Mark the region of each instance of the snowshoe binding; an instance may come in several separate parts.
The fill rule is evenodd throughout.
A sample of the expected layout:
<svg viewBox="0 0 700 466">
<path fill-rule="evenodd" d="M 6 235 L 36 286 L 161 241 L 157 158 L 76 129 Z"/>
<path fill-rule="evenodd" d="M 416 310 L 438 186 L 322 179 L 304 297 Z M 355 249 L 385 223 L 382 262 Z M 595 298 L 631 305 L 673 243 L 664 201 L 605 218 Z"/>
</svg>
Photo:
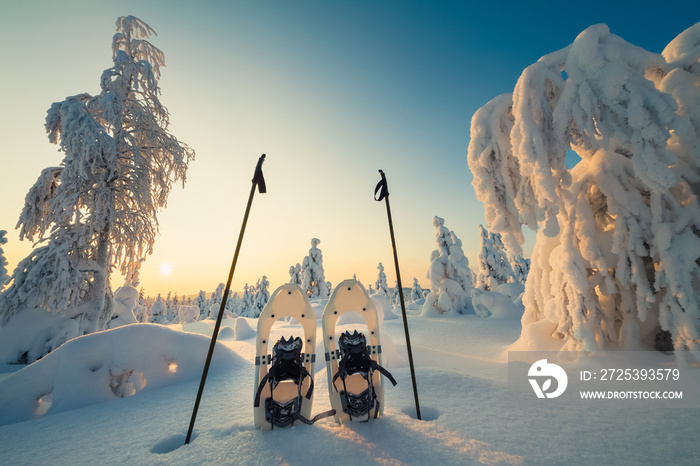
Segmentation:
<svg viewBox="0 0 700 466">
<path fill-rule="evenodd" d="M 342 379 L 343 389 L 339 392 L 343 411 L 348 414 L 351 420 L 355 418 L 365 418 L 369 421 L 369 415 L 374 407 L 374 418 L 377 418 L 380 408 L 380 402 L 377 398 L 373 385 L 372 378 L 374 371 L 378 371 L 390 380 L 394 386 L 398 383 L 391 374 L 370 357 L 370 349 L 367 345 L 365 335 L 354 329 L 353 333 L 344 332 L 340 335 L 338 343 L 340 348 L 340 360 L 338 364 L 338 370 L 333 377 L 334 386 L 338 378 Z M 348 377 L 358 373 L 366 382 L 367 388 L 360 393 L 352 393 L 348 391 L 346 381 Z"/>
<path fill-rule="evenodd" d="M 396 386 L 396 380 L 381 365 L 381 350 L 379 324 L 376 310 L 364 287 L 356 280 L 346 280 L 337 286 L 324 310 L 322 321 L 330 400 L 332 406 L 336 411 L 335 419 L 340 423 L 353 420 L 366 422 L 371 418 L 376 418 L 383 413 L 384 389 L 381 377 L 382 373 Z M 361 315 L 365 320 L 369 337 L 369 346 L 365 334 L 355 329 L 341 333 L 336 342 L 335 331 L 337 320 L 346 312 L 355 312 Z"/>
<path fill-rule="evenodd" d="M 307 424 L 312 424 L 317 420 L 335 414 L 334 410 L 323 413 L 310 420 L 300 414 L 303 401 L 301 390 L 304 379 L 309 378 L 308 390 L 304 396 L 307 400 L 311 400 L 314 387 L 313 378 L 303 364 L 302 347 L 302 342 L 300 338 L 290 336 L 288 340 L 283 337 L 274 345 L 272 354 L 271 367 L 260 383 L 255 396 L 254 406 L 259 408 L 261 394 L 267 383 L 270 387 L 270 396 L 265 399 L 265 418 L 272 426 L 281 427 L 286 427 L 298 420 Z M 297 387 L 297 396 L 284 402 L 275 401 L 274 390 L 281 381 L 291 380 Z"/>
</svg>

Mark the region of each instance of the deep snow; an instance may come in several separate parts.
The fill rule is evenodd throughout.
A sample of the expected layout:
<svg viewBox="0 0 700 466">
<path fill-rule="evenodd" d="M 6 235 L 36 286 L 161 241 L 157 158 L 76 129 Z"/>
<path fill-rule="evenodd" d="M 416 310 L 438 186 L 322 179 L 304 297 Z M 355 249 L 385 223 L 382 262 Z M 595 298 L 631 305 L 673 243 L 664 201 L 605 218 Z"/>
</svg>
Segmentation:
<svg viewBox="0 0 700 466">
<path fill-rule="evenodd" d="M 107 392 L 105 399 L 81 399 L 67 394 L 72 404 L 29 420 L 0 426 L 0 462 L 4 464 L 335 464 L 353 465 L 373 464 L 700 464 L 700 409 L 563 408 L 541 403 L 514 406 L 508 394 L 507 346 L 519 339 L 521 327 L 519 318 L 481 318 L 474 315 L 421 316 L 418 309 L 409 309 L 409 322 L 423 421 L 416 420 L 410 376 L 406 358 L 402 318 L 383 320 L 384 364 L 400 382 L 396 387 L 386 386 L 385 416 L 375 421 L 339 426 L 330 417 L 311 426 L 301 425 L 263 433 L 253 427 L 254 343 L 256 319 L 224 319 L 215 356 L 216 362 L 209 374 L 191 443 L 183 446 L 201 372 L 196 360 L 204 360 L 214 320 L 169 326 L 138 324 L 77 339 L 36 363 L 16 372 L 17 366 L 0 366 L 0 404 L 4 416 L 11 397 L 37 390 L 37 380 L 47 376 L 48 368 L 60 369 L 64 385 L 79 390 L 86 379 L 85 360 L 98 359 L 105 365 L 125 368 L 129 361 L 140 361 L 146 384 L 133 395 L 118 399 Z M 324 364 L 316 364 L 314 413 L 330 409 Z M 157 368 L 160 354 L 172 354 L 178 358 L 176 370 L 171 375 Z M 279 335 L 293 333 L 295 325 L 278 322 L 272 331 Z M 137 333 L 144 339 L 142 356 L 133 346 Z M 312 306 L 320 315 L 325 301 L 314 301 Z M 70 358 L 73 362 L 60 365 L 56 361 Z M 157 372 L 153 385 L 147 379 Z M 52 402 L 59 405 L 59 393 Z M 36 370 L 41 363 L 47 371 Z"/>
</svg>

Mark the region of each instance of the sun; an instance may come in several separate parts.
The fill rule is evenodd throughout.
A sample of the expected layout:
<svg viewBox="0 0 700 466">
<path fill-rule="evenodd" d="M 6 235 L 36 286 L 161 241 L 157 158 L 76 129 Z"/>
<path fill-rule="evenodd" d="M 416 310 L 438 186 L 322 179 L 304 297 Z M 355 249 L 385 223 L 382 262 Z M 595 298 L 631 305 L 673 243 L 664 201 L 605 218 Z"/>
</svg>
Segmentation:
<svg viewBox="0 0 700 466">
<path fill-rule="evenodd" d="M 171 274 L 173 270 L 173 266 L 168 262 L 163 262 L 160 266 L 160 273 L 163 275 L 169 275 Z"/>
</svg>

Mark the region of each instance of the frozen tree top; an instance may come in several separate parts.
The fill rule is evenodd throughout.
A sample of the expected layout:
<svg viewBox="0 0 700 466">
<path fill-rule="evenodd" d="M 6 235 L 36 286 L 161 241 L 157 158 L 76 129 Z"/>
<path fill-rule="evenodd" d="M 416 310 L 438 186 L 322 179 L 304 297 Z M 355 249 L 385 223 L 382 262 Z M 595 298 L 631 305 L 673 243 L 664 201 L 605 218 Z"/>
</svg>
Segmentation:
<svg viewBox="0 0 700 466">
<path fill-rule="evenodd" d="M 667 47 L 663 50 L 662 55 L 671 66 L 685 68 L 696 67 L 700 72 L 700 67 L 698 64 L 700 61 L 700 22 L 687 29 L 670 42 Z"/>
</svg>

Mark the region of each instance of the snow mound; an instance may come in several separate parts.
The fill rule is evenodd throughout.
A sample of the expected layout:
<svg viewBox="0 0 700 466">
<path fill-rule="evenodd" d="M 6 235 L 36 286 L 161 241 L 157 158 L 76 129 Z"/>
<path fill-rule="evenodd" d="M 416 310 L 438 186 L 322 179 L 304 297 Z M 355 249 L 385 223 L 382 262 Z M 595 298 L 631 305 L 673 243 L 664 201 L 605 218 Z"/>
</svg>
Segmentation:
<svg viewBox="0 0 700 466">
<path fill-rule="evenodd" d="M 392 307 L 389 301 L 385 296 L 378 294 L 373 294 L 370 298 L 375 306 L 376 311 L 377 313 L 378 321 L 381 322 L 385 320 L 391 320 L 397 317 L 391 311 Z"/>
<path fill-rule="evenodd" d="M 183 324 L 195 322 L 199 319 L 200 315 L 200 311 L 198 307 L 193 305 L 181 305 L 178 309 L 179 323 Z"/>
<path fill-rule="evenodd" d="M 407 367 L 406 361 L 404 359 L 397 350 L 390 334 L 386 331 L 382 331 L 381 334 L 382 364 L 386 369 L 391 369 Z"/>
<path fill-rule="evenodd" d="M 546 319 L 536 321 L 524 326 L 522 329 L 520 338 L 507 348 L 510 351 L 560 351 L 565 341 L 556 338 L 552 336 L 557 328 L 557 324 Z"/>
<path fill-rule="evenodd" d="M 518 320 L 522 318 L 524 308 L 515 304 L 508 296 L 497 292 L 483 291 L 480 290 L 475 292 L 472 298 L 472 304 L 476 314 L 482 317 L 488 317 L 492 319 L 507 320 Z"/>
<path fill-rule="evenodd" d="M 222 327 L 219 332 L 217 339 L 226 340 L 234 340 L 235 338 L 235 332 L 233 328 L 232 327 L 226 326 L 227 327 Z"/>
<path fill-rule="evenodd" d="M 346 312 L 341 315 L 336 322 L 336 326 L 342 326 L 352 324 L 357 324 L 366 325 L 366 322 L 363 316 L 357 312 L 352 311 Z"/>
<path fill-rule="evenodd" d="M 493 291 L 504 295 L 508 297 L 511 301 L 515 301 L 524 291 L 524 285 L 519 283 L 503 283 L 494 289 Z"/>
<path fill-rule="evenodd" d="M 234 340 L 245 340 L 256 337 L 257 330 L 253 329 L 246 318 L 236 318 L 233 329 L 234 335 Z"/>
<path fill-rule="evenodd" d="M 310 300 L 310 304 L 316 315 L 317 319 L 317 320 L 321 320 L 323 311 L 328 301 L 328 299 L 322 298 L 318 298 L 320 299 L 316 299 Z"/>
<path fill-rule="evenodd" d="M 18 361 L 22 363 L 33 362 L 45 354 L 56 349 L 66 341 L 76 337 L 78 330 L 77 322 L 73 320 L 66 320 L 39 308 L 33 308 L 17 314 L 4 326 L 0 330 L 0 363 L 14 364 Z"/>
<path fill-rule="evenodd" d="M 202 364 L 208 351 L 210 339 L 199 335 L 176 331 L 159 325 L 147 324 L 133 324 L 77 338 L 66 343 L 43 358 L 0 381 L 0 425 L 18 422 L 41 416 L 75 409 L 134 395 L 142 391 L 155 389 L 180 383 L 201 376 Z M 214 355 L 211 367 L 214 371 L 236 367 L 246 363 L 242 358 L 226 347 L 220 345 Z"/>
</svg>

